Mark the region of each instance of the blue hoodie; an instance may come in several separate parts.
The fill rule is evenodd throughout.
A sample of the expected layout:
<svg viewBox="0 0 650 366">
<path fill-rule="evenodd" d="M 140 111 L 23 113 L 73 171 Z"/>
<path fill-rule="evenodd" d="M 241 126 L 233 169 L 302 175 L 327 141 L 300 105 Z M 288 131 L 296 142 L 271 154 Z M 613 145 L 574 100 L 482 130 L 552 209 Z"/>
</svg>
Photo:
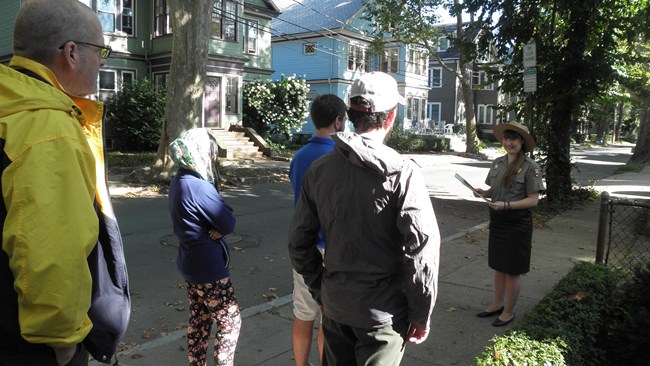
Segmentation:
<svg viewBox="0 0 650 366">
<path fill-rule="evenodd" d="M 186 281 L 193 284 L 202 284 L 217 281 L 229 276 L 229 252 L 225 240 L 212 240 L 209 236 L 208 230 L 216 230 L 225 236 L 233 232 L 236 220 L 232 208 L 225 203 L 215 187 L 209 180 L 215 180 L 212 171 L 210 142 L 206 129 L 192 129 L 184 133 L 169 146 L 170 155 L 180 169 L 170 183 L 169 198 L 169 208 L 173 224 L 173 230 L 179 241 L 179 248 L 176 266 Z"/>
</svg>

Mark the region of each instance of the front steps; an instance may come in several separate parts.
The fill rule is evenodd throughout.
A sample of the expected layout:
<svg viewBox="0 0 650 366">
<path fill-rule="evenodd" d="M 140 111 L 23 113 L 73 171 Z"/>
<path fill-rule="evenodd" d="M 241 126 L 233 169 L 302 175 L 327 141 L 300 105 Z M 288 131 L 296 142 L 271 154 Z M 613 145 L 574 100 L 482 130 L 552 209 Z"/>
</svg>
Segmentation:
<svg viewBox="0 0 650 366">
<path fill-rule="evenodd" d="M 246 159 L 259 160 L 263 158 L 264 154 L 244 132 L 238 131 L 230 131 L 218 128 L 208 128 L 209 132 L 216 138 L 219 146 L 219 157 L 227 159 Z"/>
</svg>

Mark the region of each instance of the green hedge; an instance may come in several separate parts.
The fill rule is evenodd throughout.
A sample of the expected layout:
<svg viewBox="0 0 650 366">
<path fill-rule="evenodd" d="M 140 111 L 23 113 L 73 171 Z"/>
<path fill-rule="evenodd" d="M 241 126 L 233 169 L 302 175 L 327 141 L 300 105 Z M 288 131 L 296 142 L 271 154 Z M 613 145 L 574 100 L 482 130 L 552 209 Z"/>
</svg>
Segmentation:
<svg viewBox="0 0 650 366">
<path fill-rule="evenodd" d="M 596 347 L 603 332 L 607 317 L 610 312 L 612 299 L 616 286 L 616 274 L 608 266 L 582 262 L 574 267 L 520 322 L 503 336 L 492 338 L 493 345 L 487 347 L 482 355 L 477 360 L 477 364 L 482 366 L 526 364 L 530 365 L 547 364 L 556 366 L 561 365 L 577 366 L 589 364 L 593 360 L 602 358 L 602 351 Z M 503 363 L 505 349 L 512 359 L 516 359 L 518 363 Z M 563 356 L 564 361 L 560 362 L 559 353 Z M 540 359 L 546 361 L 539 363 Z"/>
<path fill-rule="evenodd" d="M 450 142 L 449 138 L 443 136 L 415 134 L 409 131 L 403 131 L 398 128 L 394 128 L 386 141 L 386 145 L 394 149 L 403 153 L 418 152 L 428 152 L 435 151 L 440 152 L 449 150 Z"/>
<path fill-rule="evenodd" d="M 599 346 L 606 351 L 605 361 L 601 364 L 635 366 L 647 365 L 650 358 L 650 291 L 650 260 L 637 266 L 631 279 L 623 284 L 614 298 L 615 304 L 606 324 L 606 336 L 601 341 Z"/>
<path fill-rule="evenodd" d="M 164 89 L 157 89 L 152 80 L 145 78 L 134 80 L 132 84 L 122 84 L 122 90 L 109 97 L 106 103 L 106 136 L 114 141 L 113 148 L 120 151 L 126 151 L 139 152 L 144 151 L 149 152 L 156 151 L 160 142 L 162 128 L 165 115 L 166 93 Z"/>
<path fill-rule="evenodd" d="M 481 357 L 477 359 L 477 366 L 488 366 L 501 365 L 505 366 L 516 365 L 566 365 L 565 359 L 563 354 L 566 350 L 566 344 L 559 337 L 553 340 L 537 341 L 530 338 L 523 332 L 513 331 L 500 337 L 494 337 L 492 346 L 486 348 Z"/>
</svg>

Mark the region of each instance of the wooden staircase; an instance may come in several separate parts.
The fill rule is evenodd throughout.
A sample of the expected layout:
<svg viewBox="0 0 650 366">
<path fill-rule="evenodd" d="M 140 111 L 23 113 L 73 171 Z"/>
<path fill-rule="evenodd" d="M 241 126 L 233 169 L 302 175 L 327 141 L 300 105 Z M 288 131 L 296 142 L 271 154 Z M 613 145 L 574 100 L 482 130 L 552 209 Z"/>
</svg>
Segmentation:
<svg viewBox="0 0 650 366">
<path fill-rule="evenodd" d="M 219 128 L 210 128 L 209 131 L 217 140 L 219 147 L 219 157 L 227 159 L 250 159 L 257 160 L 262 159 L 264 155 L 260 148 L 256 146 L 252 139 L 246 136 L 245 132 L 237 131 L 231 131 Z"/>
</svg>

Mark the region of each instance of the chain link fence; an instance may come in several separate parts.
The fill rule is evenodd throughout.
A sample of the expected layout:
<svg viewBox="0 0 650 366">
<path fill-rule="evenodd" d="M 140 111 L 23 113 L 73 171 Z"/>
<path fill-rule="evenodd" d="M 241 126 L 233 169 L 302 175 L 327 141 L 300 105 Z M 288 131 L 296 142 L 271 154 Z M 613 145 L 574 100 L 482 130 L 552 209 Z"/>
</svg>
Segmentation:
<svg viewBox="0 0 650 366">
<path fill-rule="evenodd" d="M 601 197 L 600 215 L 596 256 L 596 263 L 603 263 L 616 268 L 621 275 L 623 280 L 628 280 L 632 278 L 635 267 L 650 261 L 650 200 L 632 200 L 623 198 L 611 197 L 608 192 L 602 192 Z"/>
</svg>

